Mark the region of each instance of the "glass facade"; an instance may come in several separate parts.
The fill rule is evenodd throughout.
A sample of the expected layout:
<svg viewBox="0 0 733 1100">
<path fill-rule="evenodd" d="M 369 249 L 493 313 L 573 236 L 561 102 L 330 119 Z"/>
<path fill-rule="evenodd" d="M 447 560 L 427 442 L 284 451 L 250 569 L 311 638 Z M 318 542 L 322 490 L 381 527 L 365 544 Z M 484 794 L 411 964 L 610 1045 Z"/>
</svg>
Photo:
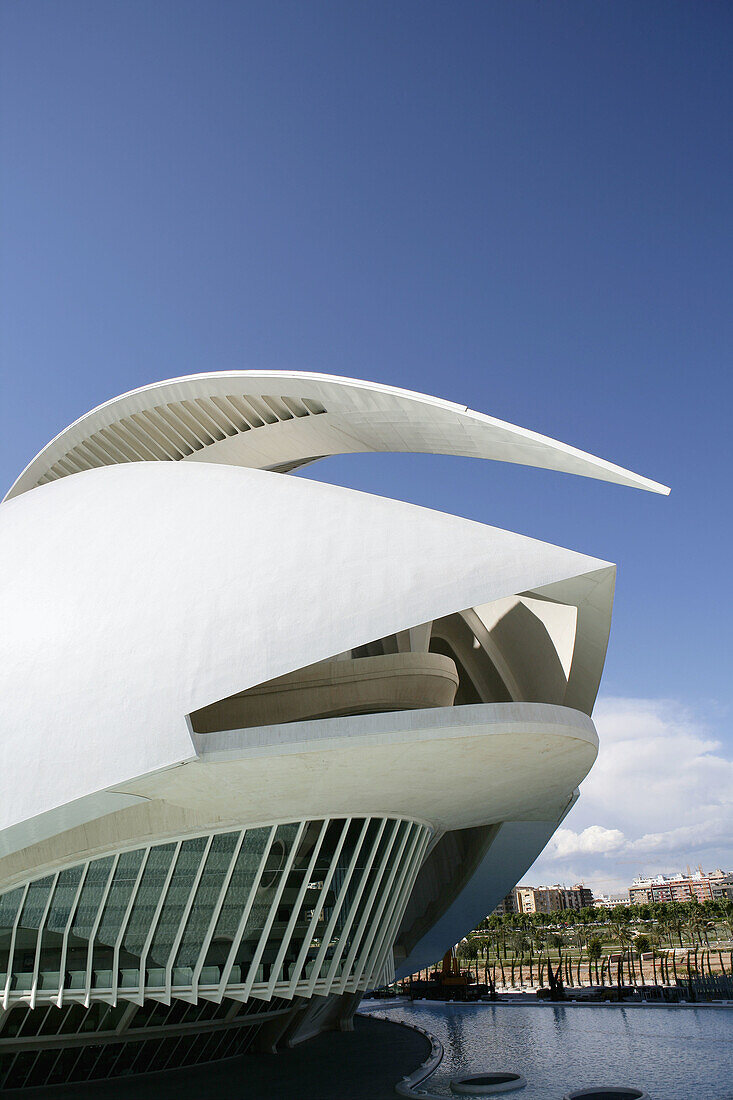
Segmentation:
<svg viewBox="0 0 733 1100">
<path fill-rule="evenodd" d="M 166 997 L 197 1001 L 201 988 L 220 1002 L 229 989 L 264 1002 L 279 994 L 289 997 L 366 987 L 378 977 L 379 963 L 388 954 L 391 919 L 414 881 L 429 831 L 425 825 L 396 818 L 321 818 L 192 837 L 108 855 L 50 873 L 0 895 L 0 996 L 5 1012 L 14 1004 L 53 1006 L 53 1012 L 98 1000 L 104 1008 L 163 989 Z"/>
</svg>

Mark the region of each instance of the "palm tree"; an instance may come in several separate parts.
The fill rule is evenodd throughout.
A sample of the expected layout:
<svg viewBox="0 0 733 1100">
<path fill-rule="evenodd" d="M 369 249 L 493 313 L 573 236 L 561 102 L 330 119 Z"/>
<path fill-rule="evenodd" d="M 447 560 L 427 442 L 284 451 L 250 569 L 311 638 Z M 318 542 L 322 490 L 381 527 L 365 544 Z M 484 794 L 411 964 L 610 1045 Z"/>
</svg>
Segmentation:
<svg viewBox="0 0 733 1100">
<path fill-rule="evenodd" d="M 687 910 L 685 922 L 686 929 L 695 948 L 703 943 L 703 935 L 707 940 L 706 923 L 702 911 L 702 907 L 697 903 L 690 902 L 687 906 Z"/>
<path fill-rule="evenodd" d="M 638 953 L 640 972 L 641 982 L 642 986 L 644 983 L 643 962 L 642 955 L 650 950 L 651 946 L 650 940 L 648 935 L 642 933 L 637 935 L 633 942 L 633 945 Z M 633 951 L 629 951 L 632 958 L 633 958 Z"/>
<path fill-rule="evenodd" d="M 600 937 L 594 935 L 589 939 L 587 947 L 588 959 L 588 975 L 589 985 L 593 984 L 591 973 L 591 967 L 593 963 L 595 967 L 595 981 L 598 985 L 598 961 L 602 955 L 602 942 Z"/>
<path fill-rule="evenodd" d="M 531 940 L 537 952 L 538 958 L 538 985 L 541 986 L 543 977 L 544 967 L 543 952 L 546 947 L 547 932 L 542 919 L 532 923 L 531 930 Z"/>
<path fill-rule="evenodd" d="M 722 899 L 719 903 L 719 911 L 723 922 L 726 926 L 728 930 L 730 939 L 733 939 L 733 900 L 727 899 Z"/>
<path fill-rule="evenodd" d="M 682 934 L 685 924 L 682 912 L 678 903 L 674 902 L 666 904 L 665 923 L 670 935 L 670 946 L 672 946 L 672 934 L 676 935 L 678 939 L 680 947 L 683 947 Z"/>
<path fill-rule="evenodd" d="M 609 922 L 609 927 L 615 940 L 618 942 L 621 952 L 617 970 L 617 983 L 620 988 L 622 983 L 623 973 L 623 964 L 627 949 L 630 945 L 632 941 L 632 936 L 629 925 L 629 921 L 625 914 L 619 913 L 618 917 L 612 918 Z M 611 913 L 615 913 L 623 907 L 616 907 Z M 631 979 L 631 963 L 629 967 L 630 981 Z"/>
<path fill-rule="evenodd" d="M 503 960 L 501 952 L 498 949 L 498 941 L 497 944 L 497 958 L 500 966 L 501 972 L 502 985 L 506 988 L 506 980 Z"/>
</svg>

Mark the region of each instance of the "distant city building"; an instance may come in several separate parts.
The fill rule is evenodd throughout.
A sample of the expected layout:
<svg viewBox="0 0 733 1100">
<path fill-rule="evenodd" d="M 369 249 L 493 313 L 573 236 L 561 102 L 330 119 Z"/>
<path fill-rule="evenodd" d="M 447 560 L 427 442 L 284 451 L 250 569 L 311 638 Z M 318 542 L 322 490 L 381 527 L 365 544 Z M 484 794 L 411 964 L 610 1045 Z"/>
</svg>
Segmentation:
<svg viewBox="0 0 733 1100">
<path fill-rule="evenodd" d="M 492 915 L 504 915 L 517 912 L 514 894 L 514 891 L 512 891 L 502 899 L 502 900 L 492 912 Z"/>
<path fill-rule="evenodd" d="M 593 905 L 598 908 L 611 909 L 618 905 L 630 905 L 629 891 L 618 893 L 614 893 L 606 895 L 602 894 L 594 898 Z"/>
<path fill-rule="evenodd" d="M 514 913 L 549 913 L 570 910 L 578 910 L 584 907 L 593 905 L 593 895 L 591 890 L 583 884 L 577 884 L 569 888 L 557 884 L 550 886 L 516 886 L 502 901 L 492 913 L 499 915 Z"/>
<path fill-rule="evenodd" d="M 636 878 L 629 889 L 631 904 L 639 905 L 655 902 L 687 902 L 695 900 L 701 902 L 723 898 L 733 900 L 733 873 L 718 869 L 712 872 L 706 873 L 700 870 L 686 875 L 681 873 L 671 876 L 662 875 L 652 878 Z"/>
</svg>

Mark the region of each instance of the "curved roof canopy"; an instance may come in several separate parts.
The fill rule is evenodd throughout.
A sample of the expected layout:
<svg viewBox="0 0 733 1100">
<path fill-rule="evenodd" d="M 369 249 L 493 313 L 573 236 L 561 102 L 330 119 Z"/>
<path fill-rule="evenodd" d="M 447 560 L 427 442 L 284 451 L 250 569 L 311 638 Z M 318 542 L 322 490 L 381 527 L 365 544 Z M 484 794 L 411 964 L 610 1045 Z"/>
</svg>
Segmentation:
<svg viewBox="0 0 733 1100">
<path fill-rule="evenodd" d="M 384 385 L 316 373 L 252 371 L 229 371 L 188 376 L 143 387 L 101 405 L 65 429 L 35 457 L 7 493 L 6 500 L 43 484 L 94 468 L 139 461 L 200 461 L 286 472 L 329 455 L 364 452 L 423 452 L 491 459 L 581 475 L 664 494 L 670 492 L 665 486 L 560 442 L 448 401 Z"/>
</svg>

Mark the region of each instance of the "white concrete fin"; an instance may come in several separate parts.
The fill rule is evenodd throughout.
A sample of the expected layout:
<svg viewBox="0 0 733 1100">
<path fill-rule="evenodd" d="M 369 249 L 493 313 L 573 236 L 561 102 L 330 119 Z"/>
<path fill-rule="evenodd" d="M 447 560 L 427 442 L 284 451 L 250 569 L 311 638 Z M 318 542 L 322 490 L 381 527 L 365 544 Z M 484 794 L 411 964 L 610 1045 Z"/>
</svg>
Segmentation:
<svg viewBox="0 0 733 1100">
<path fill-rule="evenodd" d="M 522 596 L 521 601 L 544 625 L 554 645 L 566 677 L 569 677 L 575 648 L 578 613 L 578 607 L 544 600 L 537 600 L 527 596 Z"/>
</svg>

